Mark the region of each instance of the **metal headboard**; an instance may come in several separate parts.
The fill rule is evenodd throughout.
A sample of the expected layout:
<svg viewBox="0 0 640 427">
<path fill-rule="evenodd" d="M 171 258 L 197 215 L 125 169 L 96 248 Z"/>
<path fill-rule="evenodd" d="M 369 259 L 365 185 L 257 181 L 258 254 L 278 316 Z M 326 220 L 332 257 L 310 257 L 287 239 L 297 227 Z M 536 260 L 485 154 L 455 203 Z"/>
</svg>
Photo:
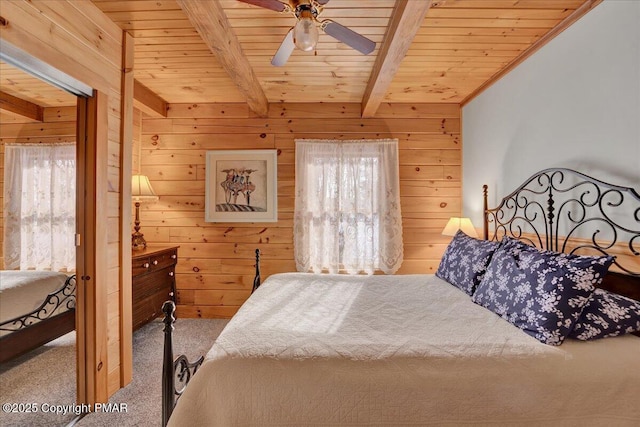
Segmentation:
<svg viewBox="0 0 640 427">
<path fill-rule="evenodd" d="M 496 208 L 488 209 L 488 187 L 484 184 L 484 238 L 488 240 L 499 240 L 505 235 L 522 240 L 539 248 L 572 253 L 595 253 L 619 255 L 613 263 L 626 275 L 640 277 L 640 196 L 634 188 L 620 186 L 607 183 L 570 169 L 550 168 L 536 173 L 510 194 L 504 197 Z"/>
</svg>

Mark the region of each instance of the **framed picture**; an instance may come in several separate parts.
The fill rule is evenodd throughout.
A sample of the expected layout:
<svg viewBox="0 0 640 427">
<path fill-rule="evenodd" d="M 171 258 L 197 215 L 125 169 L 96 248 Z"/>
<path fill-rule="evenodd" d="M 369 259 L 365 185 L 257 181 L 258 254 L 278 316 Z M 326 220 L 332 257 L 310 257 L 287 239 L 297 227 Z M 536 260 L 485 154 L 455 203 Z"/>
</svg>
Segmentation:
<svg viewBox="0 0 640 427">
<path fill-rule="evenodd" d="M 206 179 L 205 222 L 277 222 L 277 150 L 221 150 L 221 151 L 206 151 Z"/>
</svg>

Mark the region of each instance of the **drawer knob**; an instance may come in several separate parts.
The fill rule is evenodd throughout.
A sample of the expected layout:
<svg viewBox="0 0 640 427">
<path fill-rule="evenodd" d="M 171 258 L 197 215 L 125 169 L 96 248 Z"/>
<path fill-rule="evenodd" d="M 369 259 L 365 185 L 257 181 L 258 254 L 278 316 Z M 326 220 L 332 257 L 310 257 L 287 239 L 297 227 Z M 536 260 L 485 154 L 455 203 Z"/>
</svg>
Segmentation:
<svg viewBox="0 0 640 427">
<path fill-rule="evenodd" d="M 174 296 L 174 292 L 169 292 L 169 296 L 172 297 Z"/>
<path fill-rule="evenodd" d="M 176 259 L 177 257 L 177 255 L 176 254 L 172 254 L 171 257 L 171 259 Z"/>
<path fill-rule="evenodd" d="M 153 260 L 152 264 L 154 265 L 154 266 L 158 264 L 158 260 Z"/>
<path fill-rule="evenodd" d="M 169 274 L 170 277 L 173 277 L 174 276 L 174 272 L 172 271 L 170 271 Z"/>
<path fill-rule="evenodd" d="M 143 265 L 144 268 L 149 268 L 150 266 L 151 265 L 147 262 L 146 261 Z"/>
</svg>

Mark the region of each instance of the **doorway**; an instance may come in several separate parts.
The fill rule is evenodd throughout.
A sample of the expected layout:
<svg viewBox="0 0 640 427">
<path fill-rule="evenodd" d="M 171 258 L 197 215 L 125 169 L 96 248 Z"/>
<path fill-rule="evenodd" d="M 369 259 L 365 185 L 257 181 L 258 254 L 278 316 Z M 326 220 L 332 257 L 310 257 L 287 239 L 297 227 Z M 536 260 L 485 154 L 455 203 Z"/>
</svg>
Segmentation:
<svg viewBox="0 0 640 427">
<path fill-rule="evenodd" d="M 51 101 L 71 97 L 74 101 L 70 108 L 60 109 L 62 115 L 73 115 L 74 138 L 76 142 L 76 200 L 75 204 L 76 228 L 73 238 L 76 258 L 76 298 L 75 309 L 76 353 L 76 402 L 67 403 L 89 403 L 106 400 L 106 386 L 104 394 L 97 392 L 99 386 L 94 369 L 87 369 L 87 366 L 96 366 L 95 360 L 103 355 L 96 348 L 105 348 L 106 334 L 101 336 L 95 332 L 103 326 L 96 324 L 96 311 L 101 311 L 96 306 L 94 283 L 96 279 L 95 233 L 92 228 L 91 214 L 96 211 L 95 185 L 96 176 L 95 157 L 97 141 L 96 136 L 97 111 L 100 95 L 84 84 L 40 61 L 17 50 L 12 50 L 10 45 L 4 44 L 2 52 L 3 67 L 13 67 L 26 73 L 22 83 L 28 82 L 28 88 L 22 88 L 23 93 L 31 91 L 35 93 L 40 89 L 42 103 L 47 99 Z M 41 126 L 43 137 L 34 139 L 45 140 L 52 138 L 46 126 Z M 36 98 L 22 104 L 24 106 L 39 106 Z M 3 78 L 2 82 L 5 89 L 12 84 Z M 44 117 L 35 116 L 34 121 L 44 123 Z M 39 114 L 48 112 L 43 107 Z M 44 81 L 49 88 L 44 90 Z M 52 85 L 58 89 L 51 89 Z"/>
</svg>

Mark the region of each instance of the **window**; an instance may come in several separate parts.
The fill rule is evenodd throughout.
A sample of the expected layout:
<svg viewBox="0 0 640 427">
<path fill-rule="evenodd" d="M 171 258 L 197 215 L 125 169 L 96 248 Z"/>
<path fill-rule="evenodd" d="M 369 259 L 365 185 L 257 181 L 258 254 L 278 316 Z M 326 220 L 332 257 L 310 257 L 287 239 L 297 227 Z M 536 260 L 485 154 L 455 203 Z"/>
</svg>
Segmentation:
<svg viewBox="0 0 640 427">
<path fill-rule="evenodd" d="M 75 214 L 76 180 L 75 145 L 31 145 L 21 144 L 5 146 L 4 197 L 5 225 L 4 230 L 4 253 L 6 269 L 29 269 L 63 271 L 71 271 L 75 269 Z"/>
<path fill-rule="evenodd" d="M 363 273 L 372 274 L 376 269 L 392 275 L 400 266 L 403 258 L 403 251 L 399 188 L 397 140 L 353 141 L 330 141 L 296 140 L 296 151 L 294 235 L 295 259 L 298 271 L 331 272 L 345 271 L 351 274 Z"/>
</svg>

